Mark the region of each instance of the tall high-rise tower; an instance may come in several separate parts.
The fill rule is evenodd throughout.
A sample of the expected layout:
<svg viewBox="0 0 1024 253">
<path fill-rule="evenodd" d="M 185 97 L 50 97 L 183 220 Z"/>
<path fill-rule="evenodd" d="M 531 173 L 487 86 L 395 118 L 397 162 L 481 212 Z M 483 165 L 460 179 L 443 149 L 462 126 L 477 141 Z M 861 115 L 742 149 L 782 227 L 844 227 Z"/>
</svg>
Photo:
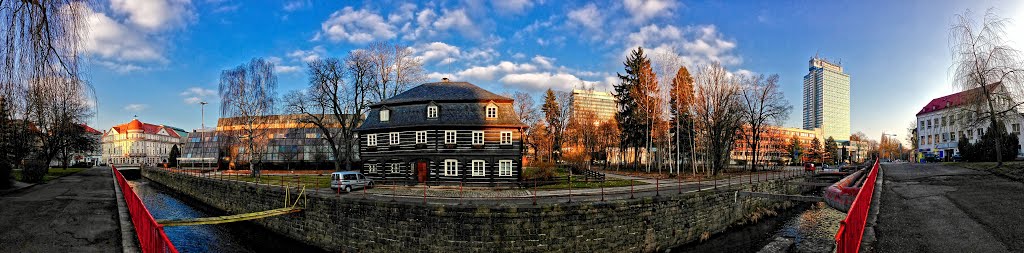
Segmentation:
<svg viewBox="0 0 1024 253">
<path fill-rule="evenodd" d="M 820 128 L 824 138 L 831 137 L 838 141 L 845 141 L 849 139 L 850 133 L 850 78 L 848 74 L 844 73 L 841 65 L 832 63 L 816 56 L 809 61 L 809 73 L 804 76 L 803 97 L 803 128 L 809 130 Z"/>
</svg>

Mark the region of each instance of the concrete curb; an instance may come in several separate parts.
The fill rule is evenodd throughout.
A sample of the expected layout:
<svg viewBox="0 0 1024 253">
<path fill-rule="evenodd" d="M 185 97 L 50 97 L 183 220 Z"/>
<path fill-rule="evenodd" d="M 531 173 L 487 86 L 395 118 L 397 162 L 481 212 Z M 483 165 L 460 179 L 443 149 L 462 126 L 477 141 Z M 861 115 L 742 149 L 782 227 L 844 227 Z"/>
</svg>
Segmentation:
<svg viewBox="0 0 1024 253">
<path fill-rule="evenodd" d="M 873 190 L 874 190 L 873 196 L 871 202 L 871 207 L 869 210 L 864 232 L 862 239 L 860 248 L 862 252 L 875 252 L 874 245 L 877 239 L 874 227 L 877 225 L 877 220 L 880 207 L 880 200 L 882 192 L 882 186 L 884 183 L 884 171 L 880 165 L 876 179 L 876 183 Z"/>
<path fill-rule="evenodd" d="M 18 183 L 21 183 L 21 185 L 16 187 L 0 190 L 0 196 L 3 196 L 19 192 L 26 189 L 33 187 L 41 183 L 25 183 L 17 181 L 14 181 L 12 178 L 12 181 L 14 185 L 18 185 Z"/>
<path fill-rule="evenodd" d="M 131 220 L 129 212 L 127 209 L 125 200 L 122 192 L 117 182 L 116 177 L 111 170 L 111 175 L 113 182 L 113 187 L 116 194 L 119 223 L 121 236 L 122 252 L 127 253 L 136 253 L 141 251 L 133 224 Z"/>
</svg>

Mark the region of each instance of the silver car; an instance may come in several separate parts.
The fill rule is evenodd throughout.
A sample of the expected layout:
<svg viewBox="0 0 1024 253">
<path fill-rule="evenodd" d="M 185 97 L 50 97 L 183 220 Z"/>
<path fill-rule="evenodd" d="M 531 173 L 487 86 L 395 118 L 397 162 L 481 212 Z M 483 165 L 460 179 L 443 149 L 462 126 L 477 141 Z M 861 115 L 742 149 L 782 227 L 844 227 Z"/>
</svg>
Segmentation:
<svg viewBox="0 0 1024 253">
<path fill-rule="evenodd" d="M 361 188 L 364 189 L 373 187 L 374 184 L 372 180 L 368 178 L 359 172 L 353 171 L 347 171 L 343 172 L 336 172 L 332 173 L 331 180 L 330 189 L 340 189 L 345 191 L 350 192 L 357 188 Z"/>
</svg>

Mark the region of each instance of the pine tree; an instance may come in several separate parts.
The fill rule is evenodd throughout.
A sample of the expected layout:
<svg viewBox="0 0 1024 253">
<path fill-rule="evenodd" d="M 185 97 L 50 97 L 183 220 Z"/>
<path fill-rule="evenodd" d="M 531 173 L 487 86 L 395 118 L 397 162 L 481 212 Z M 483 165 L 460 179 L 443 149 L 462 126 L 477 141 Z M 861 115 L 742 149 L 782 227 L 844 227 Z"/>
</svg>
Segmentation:
<svg viewBox="0 0 1024 253">
<path fill-rule="evenodd" d="M 619 106 L 616 117 L 621 132 L 620 147 L 620 152 L 624 152 L 628 148 L 633 148 L 633 165 L 635 168 L 640 160 L 638 150 L 645 142 L 647 138 L 647 133 L 648 126 L 643 123 L 647 122 L 637 99 L 638 97 L 636 93 L 640 91 L 641 79 L 643 77 L 645 70 L 650 71 L 650 62 L 644 54 L 642 47 L 638 47 L 636 50 L 632 50 L 624 63 L 624 67 L 625 75 L 616 73 L 621 82 L 614 86 L 616 98 Z"/>
<path fill-rule="evenodd" d="M 788 150 L 791 156 L 792 160 L 796 162 L 800 162 L 800 156 L 802 149 L 800 145 L 800 142 L 796 135 L 793 135 L 790 140 L 789 147 L 788 145 Z"/>
<path fill-rule="evenodd" d="M 824 162 L 830 164 L 835 164 L 836 154 L 838 147 L 836 142 L 830 135 L 825 142 L 825 149 L 823 155 Z"/>
<path fill-rule="evenodd" d="M 556 151 L 559 151 L 561 147 L 561 135 L 560 130 L 565 122 L 561 122 L 562 117 L 559 102 L 558 104 L 557 98 L 553 90 L 549 88 L 546 92 L 544 104 L 543 104 L 541 109 L 545 114 L 545 119 L 548 124 L 548 132 L 552 137 L 552 144 L 549 156 L 557 161 L 558 157 L 555 157 Z"/>
<path fill-rule="evenodd" d="M 817 163 L 821 163 L 822 154 L 821 147 L 821 143 L 817 137 L 814 137 L 811 142 L 808 150 L 807 148 L 807 155 L 810 161 L 813 162 Z"/>
</svg>

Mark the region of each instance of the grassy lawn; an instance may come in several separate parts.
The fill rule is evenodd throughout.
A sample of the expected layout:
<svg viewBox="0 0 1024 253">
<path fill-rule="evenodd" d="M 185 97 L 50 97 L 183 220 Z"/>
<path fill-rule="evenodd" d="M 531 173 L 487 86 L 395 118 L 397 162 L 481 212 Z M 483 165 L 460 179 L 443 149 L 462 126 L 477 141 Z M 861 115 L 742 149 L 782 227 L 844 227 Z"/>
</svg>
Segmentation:
<svg viewBox="0 0 1024 253">
<path fill-rule="evenodd" d="M 69 175 L 83 171 L 86 168 L 72 168 L 62 169 L 64 168 L 51 167 L 43 178 L 43 182 L 47 182 L 57 178 Z M 11 177 L 18 181 L 22 181 L 21 170 L 15 170 L 11 172 Z"/>
<path fill-rule="evenodd" d="M 944 163 L 942 164 L 957 166 L 965 168 L 989 172 L 998 175 L 1012 179 L 1012 180 L 1024 182 L 1024 161 L 1012 161 L 1008 162 L 1004 162 L 1003 166 L 997 168 L 995 162 L 956 162 Z"/>
<path fill-rule="evenodd" d="M 263 175 L 260 178 L 260 184 L 280 185 L 284 184 L 293 187 L 298 183 L 307 187 L 307 189 L 314 188 L 326 188 L 330 186 L 330 175 L 325 175 L 321 176 L 315 175 Z M 246 175 L 231 175 L 227 176 L 222 176 L 226 179 L 229 179 L 250 182 L 256 182 L 257 179 Z"/>
<path fill-rule="evenodd" d="M 615 179 L 607 177 L 605 181 L 601 182 L 594 181 L 588 182 L 585 181 L 586 178 L 580 175 L 573 175 L 571 187 L 573 189 L 583 189 L 607 187 L 617 187 L 634 185 L 643 185 L 647 183 L 639 181 L 632 182 L 628 180 Z M 559 168 L 555 170 L 554 176 L 551 181 L 556 181 L 559 183 L 552 184 L 540 185 L 536 188 L 530 187 L 529 188 L 540 190 L 558 190 L 569 189 L 570 187 L 568 170 L 564 168 Z"/>
</svg>

